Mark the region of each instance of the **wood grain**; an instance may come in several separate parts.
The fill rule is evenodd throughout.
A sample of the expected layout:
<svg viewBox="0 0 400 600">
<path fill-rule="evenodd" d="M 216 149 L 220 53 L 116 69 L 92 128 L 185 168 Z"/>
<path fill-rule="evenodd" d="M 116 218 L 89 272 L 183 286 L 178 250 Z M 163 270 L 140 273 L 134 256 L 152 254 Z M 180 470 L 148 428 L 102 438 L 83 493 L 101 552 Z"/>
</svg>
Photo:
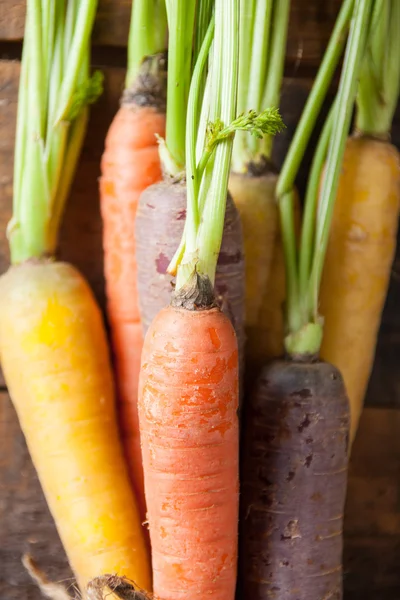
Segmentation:
<svg viewBox="0 0 400 600">
<path fill-rule="evenodd" d="M 399 600 L 400 593 L 400 413 L 387 409 L 366 409 L 362 418 L 359 435 L 354 445 L 349 480 L 349 488 L 345 524 L 345 600 Z M 0 599 L 5 600 L 40 600 L 40 594 L 21 565 L 22 553 L 30 552 L 52 580 L 65 582 L 70 587 L 73 582 L 59 539 L 44 499 L 11 403 L 7 394 L 3 391 L 0 395 L 0 479 L 2 486 L 0 501 Z"/>
<path fill-rule="evenodd" d="M 287 62 L 297 69 L 299 65 L 312 66 L 318 65 L 329 38 L 334 21 L 342 0 L 325 0 L 321 2 L 311 2 L 304 0 L 292 0 L 287 52 Z M 131 8 L 131 0 L 100 0 L 92 38 L 95 45 L 119 46 L 126 46 L 128 37 Z M 25 0 L 0 0 L 0 40 L 19 41 L 23 38 L 25 13 Z"/>
</svg>

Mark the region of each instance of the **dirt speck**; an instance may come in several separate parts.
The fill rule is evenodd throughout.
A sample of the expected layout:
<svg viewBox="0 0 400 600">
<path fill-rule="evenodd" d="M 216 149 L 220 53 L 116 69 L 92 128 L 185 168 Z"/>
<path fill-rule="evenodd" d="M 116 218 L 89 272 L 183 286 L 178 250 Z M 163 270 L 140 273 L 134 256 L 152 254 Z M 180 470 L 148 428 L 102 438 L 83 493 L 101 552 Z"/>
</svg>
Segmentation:
<svg viewBox="0 0 400 600">
<path fill-rule="evenodd" d="M 299 397 L 303 399 L 307 399 L 311 397 L 312 395 L 310 389 L 306 388 L 303 389 L 294 391 L 290 395 L 290 397 Z"/>
<path fill-rule="evenodd" d="M 309 468 L 313 459 L 313 454 L 308 454 L 310 455 L 306 456 L 305 463 L 304 463 L 307 468 Z"/>
<path fill-rule="evenodd" d="M 289 566 L 289 561 L 287 560 L 283 560 L 281 561 L 280 562 L 280 566 L 285 567 Z"/>
<path fill-rule="evenodd" d="M 298 519 L 289 521 L 283 532 L 283 534 L 281 534 L 281 541 L 288 540 L 292 540 L 297 538 L 301 538 L 300 529 L 299 531 Z"/>
<path fill-rule="evenodd" d="M 298 425 L 298 430 L 300 433 L 311 424 L 310 417 L 309 419 L 309 414 L 306 414 L 299 426 Z"/>
<path fill-rule="evenodd" d="M 293 480 L 295 476 L 295 472 L 293 471 L 289 471 L 289 472 L 287 476 L 286 480 L 289 482 Z"/>
</svg>

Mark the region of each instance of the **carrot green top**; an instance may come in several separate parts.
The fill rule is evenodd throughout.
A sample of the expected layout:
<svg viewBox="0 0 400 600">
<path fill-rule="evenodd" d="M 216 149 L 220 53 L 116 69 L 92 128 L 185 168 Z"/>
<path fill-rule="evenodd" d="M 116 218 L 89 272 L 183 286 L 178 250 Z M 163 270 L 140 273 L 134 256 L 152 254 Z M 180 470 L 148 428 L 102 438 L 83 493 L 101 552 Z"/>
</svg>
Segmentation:
<svg viewBox="0 0 400 600">
<path fill-rule="evenodd" d="M 396 0 L 375 0 L 371 26 L 371 33 L 361 72 L 357 101 L 356 129 L 363 134 L 386 138 L 389 137 L 391 126 L 399 95 L 400 83 L 400 2 Z"/>
<path fill-rule="evenodd" d="M 287 331 L 285 346 L 289 356 L 306 356 L 318 354 L 322 340 L 323 322 L 318 313 L 319 290 L 328 241 L 334 203 L 338 188 L 341 166 L 355 100 L 360 69 L 365 52 L 367 36 L 371 26 L 371 17 L 374 0 L 344 0 L 330 41 L 314 85 L 307 102 L 281 172 L 277 187 L 277 194 L 280 210 L 287 280 L 286 321 Z M 293 204 L 293 186 L 303 154 L 344 46 L 349 25 L 350 30 L 338 92 L 320 139 L 314 158 L 308 184 L 299 252 L 296 245 Z M 327 155 L 326 170 L 320 195 L 318 195 L 321 172 Z"/>
<path fill-rule="evenodd" d="M 126 88 L 130 88 L 139 73 L 139 68 L 142 62 L 145 57 L 154 55 L 165 50 L 167 41 L 167 24 L 165 0 L 134 0 L 132 7 L 131 20 L 128 43 L 128 62 L 126 80 Z"/>
<path fill-rule="evenodd" d="M 259 112 L 265 107 L 278 107 L 283 73 L 287 34 L 288 21 L 290 10 L 290 0 L 242 0 L 240 6 L 240 43 L 239 66 L 238 101 L 238 112 L 243 113 L 253 110 Z M 233 149 L 232 164 L 233 170 L 237 172 L 245 172 L 249 162 L 257 162 L 261 156 L 270 159 L 272 151 L 272 136 L 268 135 L 261 139 L 238 132 Z"/>
<path fill-rule="evenodd" d="M 192 53 L 196 0 L 166 0 L 169 36 L 168 41 L 168 73 L 167 96 L 166 127 L 166 136 L 165 143 L 160 143 L 160 157 L 165 172 L 173 176 L 183 171 L 185 164 L 185 155 L 186 113 L 192 66 Z"/>
<path fill-rule="evenodd" d="M 187 207 L 187 216 L 182 242 L 169 268 L 169 273 L 177 273 L 176 291 L 182 289 L 196 273 L 214 283 L 216 266 L 222 238 L 231 156 L 234 135 L 236 130 L 249 131 L 257 137 L 275 133 L 284 126 L 277 110 L 271 109 L 259 114 L 252 110 L 236 118 L 239 32 L 239 0 L 215 0 L 215 16 L 210 21 L 199 52 L 192 78 L 188 103 L 186 137 Z M 210 69 L 200 112 L 203 72 L 210 52 Z"/>
<path fill-rule="evenodd" d="M 75 0 L 53 2 L 49 0 L 28 0 L 19 94 L 14 171 L 13 216 L 8 227 L 8 234 L 12 263 L 55 254 L 59 225 L 83 141 L 88 114 L 87 105 L 96 100 L 102 89 L 102 77 L 99 72 L 89 78 L 89 42 L 97 4 L 96 0 L 79 1 Z"/>
</svg>

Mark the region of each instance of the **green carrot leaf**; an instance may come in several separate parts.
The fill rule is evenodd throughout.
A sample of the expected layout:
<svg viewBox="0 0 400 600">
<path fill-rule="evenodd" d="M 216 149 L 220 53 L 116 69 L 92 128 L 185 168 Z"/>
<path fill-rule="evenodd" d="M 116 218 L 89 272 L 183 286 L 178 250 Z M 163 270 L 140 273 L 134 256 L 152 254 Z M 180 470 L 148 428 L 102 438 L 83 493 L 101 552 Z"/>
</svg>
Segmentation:
<svg viewBox="0 0 400 600">
<path fill-rule="evenodd" d="M 71 122 L 78 117 L 84 106 L 95 103 L 103 91 L 104 74 L 100 71 L 95 71 L 93 75 L 80 86 L 74 93 L 72 97 L 70 106 L 68 111 L 64 118 L 65 121 Z"/>
</svg>

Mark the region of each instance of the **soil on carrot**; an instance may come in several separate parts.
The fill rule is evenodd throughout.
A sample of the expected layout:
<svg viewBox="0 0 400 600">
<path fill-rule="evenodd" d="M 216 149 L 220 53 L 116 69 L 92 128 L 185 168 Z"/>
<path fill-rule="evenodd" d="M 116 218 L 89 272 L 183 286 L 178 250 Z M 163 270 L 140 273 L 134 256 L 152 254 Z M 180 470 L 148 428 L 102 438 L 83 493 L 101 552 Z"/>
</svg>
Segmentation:
<svg viewBox="0 0 400 600">
<path fill-rule="evenodd" d="M 132 85 L 128 88 L 124 90 L 121 101 L 121 105 L 128 106 L 152 107 L 155 108 L 160 112 L 165 113 L 166 107 L 167 73 L 167 53 L 164 52 L 145 58 L 142 64 L 138 75 Z"/>
</svg>

